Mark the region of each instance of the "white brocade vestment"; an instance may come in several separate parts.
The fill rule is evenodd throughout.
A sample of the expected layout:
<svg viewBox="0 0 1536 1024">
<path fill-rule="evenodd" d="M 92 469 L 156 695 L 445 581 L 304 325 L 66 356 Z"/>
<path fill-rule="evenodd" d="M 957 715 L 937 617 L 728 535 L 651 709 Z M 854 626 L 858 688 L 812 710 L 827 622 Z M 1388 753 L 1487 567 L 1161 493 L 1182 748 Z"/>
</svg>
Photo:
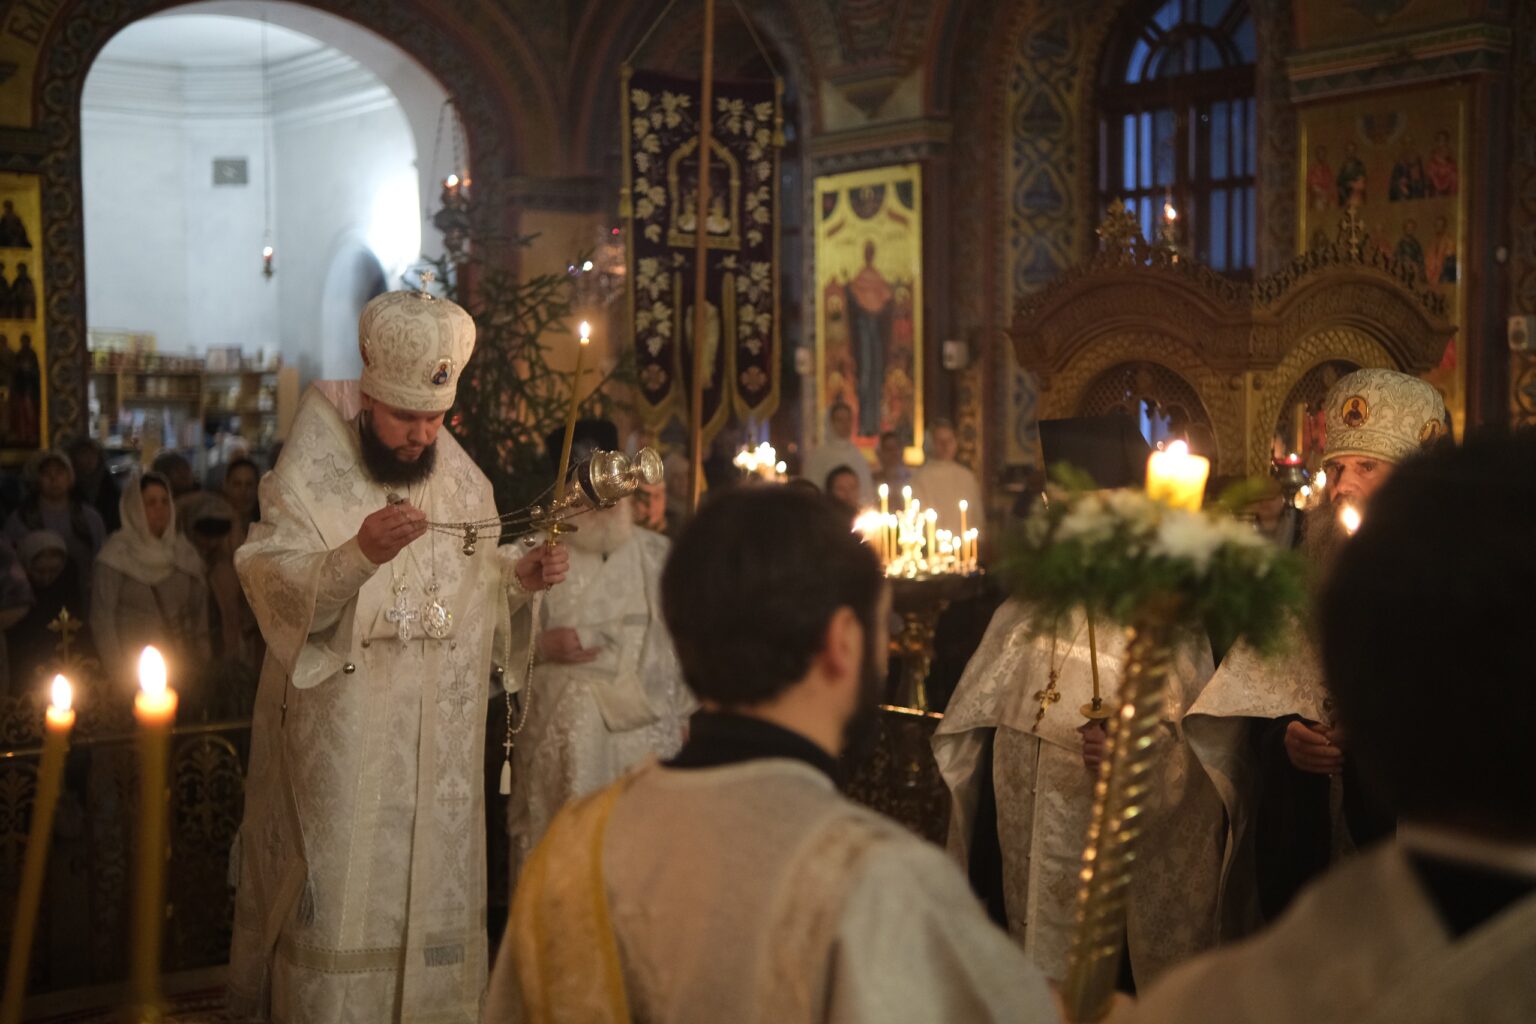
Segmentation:
<svg viewBox="0 0 1536 1024">
<path fill-rule="evenodd" d="M 1248 941 L 1224 948 L 1174 971 L 1128 1012 L 1111 1017 L 1113 1024 L 1376 1024 L 1527 1024 L 1536 1019 L 1536 895 L 1529 894 L 1462 936 L 1456 938 L 1447 929 L 1401 844 L 1389 841 L 1337 867 L 1305 888 L 1275 925 Z"/>
<path fill-rule="evenodd" d="M 437 465 L 427 483 L 389 489 L 371 480 L 362 465 L 356 425 L 317 387 L 305 394 L 280 463 L 261 483 L 262 518 L 236 556 L 237 569 L 268 646 L 255 709 L 245 811 L 232 870 L 238 882 L 229 982 L 231 1010 L 240 1017 L 293 1023 L 478 1022 L 486 974 L 483 745 L 494 633 L 510 609 L 494 541 L 465 557 L 457 540 L 428 532 L 383 567 L 368 562 L 355 538 L 364 517 L 385 505 L 388 490 L 397 490 L 434 521 L 479 520 L 496 515 L 489 482 L 446 431 L 437 436 Z M 427 638 L 423 624 L 432 581 L 453 617 L 447 637 Z M 403 585 L 412 637 L 400 640 L 394 589 Z"/>
<path fill-rule="evenodd" d="M 1092 698 L 1092 676 L 1086 620 L 1079 611 L 1058 624 L 1054 648 L 1051 635 L 1031 636 L 1030 610 L 1011 600 L 1000 607 L 966 669 L 933 740 L 936 761 L 954 797 L 949 839 L 951 850 L 966 864 L 975 823 L 986 730 L 994 729 L 993 766 L 1005 899 L 1010 930 L 1049 978 L 1063 979 L 1073 930 L 1074 906 L 1096 779 L 1082 764 L 1081 709 Z M 1135 863 L 1128 905 L 1127 936 L 1131 963 L 1138 985 L 1216 942 L 1218 888 L 1224 832 L 1222 806 L 1205 768 L 1185 740 L 1184 711 L 1199 694 L 1212 672 L 1209 648 L 1203 639 L 1180 646 L 1170 678 L 1162 724 L 1153 742 L 1158 751 L 1146 828 Z M 1125 647 L 1125 631 L 1103 622 L 1096 628 L 1101 695 L 1109 708 L 1117 707 Z M 1053 663 L 1058 667 L 1057 698 L 1035 724 Z"/>
<path fill-rule="evenodd" d="M 539 630 L 574 627 L 583 648 L 601 651 L 597 660 L 579 664 L 540 663 L 535 667 L 527 723 L 514 748 L 514 782 L 510 820 L 514 884 L 520 864 L 545 832 L 553 816 L 570 800 L 602 788 L 648 757 L 669 758 L 680 748 L 686 720 L 696 704 L 682 682 L 680 667 L 660 613 L 659 584 L 670 543 L 659 534 L 637 528 L 605 560 L 599 553 L 569 546 L 570 572 L 565 582 L 545 596 Z"/>
</svg>

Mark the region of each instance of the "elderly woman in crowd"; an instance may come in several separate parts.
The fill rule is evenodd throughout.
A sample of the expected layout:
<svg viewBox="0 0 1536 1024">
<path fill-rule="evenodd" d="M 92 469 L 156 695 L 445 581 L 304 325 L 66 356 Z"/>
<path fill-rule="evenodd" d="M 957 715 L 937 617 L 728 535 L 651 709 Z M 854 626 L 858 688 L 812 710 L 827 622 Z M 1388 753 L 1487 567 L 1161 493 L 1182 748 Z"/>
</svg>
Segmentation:
<svg viewBox="0 0 1536 1024">
<path fill-rule="evenodd" d="M 137 655 L 144 644 L 159 646 L 169 662 L 189 668 L 206 662 L 210 650 L 205 567 L 195 547 L 175 529 L 175 509 L 168 480 L 151 472 L 127 483 L 119 506 L 123 527 L 109 538 L 97 561 L 90 621 L 102 664 L 109 676 L 131 681 L 135 676 Z"/>
</svg>

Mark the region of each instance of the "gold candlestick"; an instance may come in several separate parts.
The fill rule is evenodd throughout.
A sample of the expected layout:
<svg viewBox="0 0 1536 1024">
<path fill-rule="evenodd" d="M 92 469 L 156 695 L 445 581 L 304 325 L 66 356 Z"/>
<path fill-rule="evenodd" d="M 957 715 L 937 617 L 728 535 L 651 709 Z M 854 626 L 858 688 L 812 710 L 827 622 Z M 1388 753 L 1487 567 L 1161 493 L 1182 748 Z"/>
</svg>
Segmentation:
<svg viewBox="0 0 1536 1024">
<path fill-rule="evenodd" d="M 168 686 L 165 661 L 152 645 L 142 651 L 139 666 L 141 692 L 135 698 L 140 764 L 140 800 L 129 980 L 130 1010 L 137 1020 L 158 1020 L 160 1015 L 159 972 L 164 914 L 164 883 L 166 857 L 167 771 L 169 737 L 177 704 L 177 694 Z"/>
<path fill-rule="evenodd" d="M 71 708 L 72 690 L 65 676 L 56 675 L 53 681 L 52 704 L 46 711 L 44 744 L 39 766 L 30 828 L 25 852 L 6 971 L 3 999 L 0 1003 L 0 1024 L 16 1024 L 20 1021 L 28 971 L 57 801 L 60 791 L 69 734 L 75 720 L 75 713 Z"/>
<path fill-rule="evenodd" d="M 1087 613 L 1088 636 L 1090 644 L 1090 663 L 1092 678 L 1092 700 L 1081 707 L 1081 713 L 1091 720 L 1103 720 L 1110 717 L 1110 712 L 1105 708 L 1101 697 L 1095 626 L 1094 619 L 1090 609 Z"/>
</svg>

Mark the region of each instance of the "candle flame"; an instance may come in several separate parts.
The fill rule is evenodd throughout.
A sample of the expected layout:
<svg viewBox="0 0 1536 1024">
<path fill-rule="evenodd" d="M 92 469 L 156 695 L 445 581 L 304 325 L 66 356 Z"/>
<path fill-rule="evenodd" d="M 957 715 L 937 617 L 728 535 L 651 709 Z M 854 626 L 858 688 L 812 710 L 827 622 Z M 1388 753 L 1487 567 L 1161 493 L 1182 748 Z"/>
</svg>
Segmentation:
<svg viewBox="0 0 1536 1024">
<path fill-rule="evenodd" d="M 590 342 L 591 329 L 590 324 L 586 321 L 582 321 L 579 326 L 580 344 L 586 345 Z"/>
<path fill-rule="evenodd" d="M 780 475 L 787 473 L 787 463 L 781 460 L 775 464 L 775 472 Z"/>
<path fill-rule="evenodd" d="M 459 185 L 460 181 L 459 177 L 455 174 L 449 174 L 444 181 L 445 186 L 451 189 L 456 187 Z"/>
<path fill-rule="evenodd" d="M 1170 454 L 1175 454 L 1181 456 L 1187 456 L 1190 452 L 1186 441 L 1179 439 L 1167 444 L 1164 451 Z"/>
<path fill-rule="evenodd" d="M 72 687 L 66 677 L 61 674 L 56 674 L 52 682 L 52 706 L 59 712 L 68 712 L 72 705 Z"/>
<path fill-rule="evenodd" d="M 959 502 L 959 508 L 962 513 L 968 511 L 969 506 L 967 499 L 961 499 Z"/>
<path fill-rule="evenodd" d="M 881 483 L 878 489 L 878 493 L 881 498 L 888 498 L 889 494 L 889 486 L 885 483 Z"/>
<path fill-rule="evenodd" d="M 164 693 L 167 687 L 167 674 L 165 662 L 159 651 L 153 646 L 147 646 L 143 649 L 139 662 L 139 675 L 141 689 L 146 696 L 157 697 Z"/>
<path fill-rule="evenodd" d="M 907 502 L 911 501 L 912 497 L 912 487 L 909 485 L 903 487 L 902 492 L 903 500 Z"/>
<path fill-rule="evenodd" d="M 925 515 L 926 520 L 930 523 L 936 522 L 937 518 L 937 513 L 935 509 L 931 508 L 926 510 Z"/>
<path fill-rule="evenodd" d="M 1176 220 L 1178 215 L 1176 209 L 1171 201 L 1167 201 L 1164 205 L 1164 213 L 1165 217 L 1168 221 L 1172 221 Z"/>
<path fill-rule="evenodd" d="M 1353 536 L 1358 530 L 1362 522 L 1362 516 L 1358 509 L 1351 505 L 1344 505 L 1340 512 L 1339 521 L 1348 535 Z"/>
<path fill-rule="evenodd" d="M 263 247 L 262 253 L 263 259 L 271 259 L 273 255 L 274 251 L 272 246 L 268 245 Z"/>
</svg>

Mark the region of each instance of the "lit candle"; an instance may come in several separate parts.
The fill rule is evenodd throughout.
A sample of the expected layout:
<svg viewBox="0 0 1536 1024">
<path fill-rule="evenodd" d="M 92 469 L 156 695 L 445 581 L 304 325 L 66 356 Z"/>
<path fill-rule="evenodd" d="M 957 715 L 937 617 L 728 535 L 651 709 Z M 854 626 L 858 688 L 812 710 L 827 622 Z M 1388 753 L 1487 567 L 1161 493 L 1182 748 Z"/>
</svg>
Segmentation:
<svg viewBox="0 0 1536 1024">
<path fill-rule="evenodd" d="M 880 483 L 878 491 L 881 507 L 881 516 L 889 515 L 889 486 L 885 483 Z"/>
<path fill-rule="evenodd" d="M 902 490 L 903 506 L 904 510 L 910 510 L 913 504 L 913 492 L 910 485 L 905 485 Z"/>
<path fill-rule="evenodd" d="M 144 647 L 139 663 L 140 692 L 135 699 L 140 765 L 140 800 L 130 973 L 130 1008 L 138 1018 L 153 1017 L 159 1012 L 158 984 L 164 910 L 164 880 L 166 856 L 167 770 L 169 736 L 177 705 L 177 695 L 167 684 L 166 664 L 156 647 Z"/>
<path fill-rule="evenodd" d="M 1363 520 L 1360 511 L 1354 505 L 1346 504 L 1341 507 L 1339 515 L 1339 520 L 1342 527 L 1349 536 L 1354 536 L 1360 527 Z"/>
<path fill-rule="evenodd" d="M 1146 487 L 1149 497 L 1177 508 L 1199 511 L 1203 503 L 1204 492 L 1210 469 L 1209 459 L 1191 454 L 1186 443 L 1181 440 L 1172 442 L 1165 450 L 1153 452 L 1148 460 Z"/>
<path fill-rule="evenodd" d="M 591 328 L 587 321 L 582 321 L 579 326 L 579 339 L 569 409 L 555 489 L 555 497 L 557 501 L 564 495 L 569 468 L 570 455 L 579 406 L 579 396 L 580 380 L 584 355 L 590 343 Z"/>
<path fill-rule="evenodd" d="M 930 562 L 936 562 L 937 558 L 936 531 L 937 514 L 935 509 L 929 508 L 926 512 L 924 517 L 926 522 L 926 546 L 925 553 Z"/>
<path fill-rule="evenodd" d="M 76 717 L 71 707 L 73 690 L 64 675 L 55 675 L 52 686 L 52 703 L 46 712 L 44 744 L 38 770 L 30 827 L 23 862 L 5 978 L 3 999 L 0 1003 L 0 1023 L 15 1024 L 20 1020 L 30 958 L 56 807 L 61 785 L 69 734 Z"/>
<path fill-rule="evenodd" d="M 963 539 L 968 533 L 968 501 L 964 499 L 959 500 L 960 526 L 960 535 Z"/>
</svg>

